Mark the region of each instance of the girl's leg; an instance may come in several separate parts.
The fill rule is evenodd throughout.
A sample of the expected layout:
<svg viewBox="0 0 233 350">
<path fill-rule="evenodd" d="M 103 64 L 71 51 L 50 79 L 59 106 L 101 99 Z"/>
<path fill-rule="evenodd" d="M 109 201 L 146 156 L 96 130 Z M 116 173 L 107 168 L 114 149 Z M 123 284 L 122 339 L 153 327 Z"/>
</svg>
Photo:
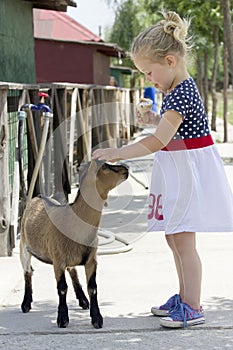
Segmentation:
<svg viewBox="0 0 233 350">
<path fill-rule="evenodd" d="M 174 239 L 174 235 L 172 234 L 168 235 L 166 235 L 166 237 L 167 243 L 170 248 L 172 251 L 175 263 L 177 273 L 179 281 L 179 294 L 181 298 L 182 301 L 184 297 L 184 283 L 182 267 L 181 260 L 179 255 L 177 251 Z"/>
<path fill-rule="evenodd" d="M 173 235 L 174 239 L 174 244 L 175 248 L 173 248 L 177 253 L 179 258 L 181 271 L 181 275 L 183 279 L 184 290 L 184 294 L 181 301 L 189 305 L 194 309 L 200 309 L 201 280 L 202 276 L 202 268 L 200 259 L 196 249 L 196 234 L 193 232 L 181 232 Z"/>
</svg>

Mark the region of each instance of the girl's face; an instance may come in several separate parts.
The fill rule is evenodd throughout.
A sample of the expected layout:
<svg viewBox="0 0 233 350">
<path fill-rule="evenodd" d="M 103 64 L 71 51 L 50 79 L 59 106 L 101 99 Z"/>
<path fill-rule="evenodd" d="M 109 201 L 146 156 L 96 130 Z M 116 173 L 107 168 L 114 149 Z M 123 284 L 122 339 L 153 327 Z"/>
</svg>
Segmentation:
<svg viewBox="0 0 233 350">
<path fill-rule="evenodd" d="M 146 80 L 152 82 L 155 87 L 160 90 L 164 93 L 168 92 L 174 87 L 175 75 L 175 61 L 174 56 L 168 55 L 158 63 L 153 62 L 149 59 L 136 56 L 134 57 L 134 61 L 135 65 L 141 72 L 145 74 Z"/>
</svg>

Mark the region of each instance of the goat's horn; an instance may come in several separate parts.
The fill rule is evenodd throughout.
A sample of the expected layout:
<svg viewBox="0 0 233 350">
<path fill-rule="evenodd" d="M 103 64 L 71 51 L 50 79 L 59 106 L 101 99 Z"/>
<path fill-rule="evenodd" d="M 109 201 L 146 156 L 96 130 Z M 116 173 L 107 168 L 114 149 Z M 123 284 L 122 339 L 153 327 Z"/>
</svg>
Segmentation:
<svg viewBox="0 0 233 350">
<path fill-rule="evenodd" d="M 101 167 L 105 162 L 106 161 L 95 160 L 91 160 L 91 162 L 89 168 L 89 169 L 93 171 L 97 171 L 97 169 Z"/>
<path fill-rule="evenodd" d="M 97 170 L 97 162 L 95 160 L 91 160 L 90 164 L 89 169 L 90 170 L 94 172 Z"/>
</svg>

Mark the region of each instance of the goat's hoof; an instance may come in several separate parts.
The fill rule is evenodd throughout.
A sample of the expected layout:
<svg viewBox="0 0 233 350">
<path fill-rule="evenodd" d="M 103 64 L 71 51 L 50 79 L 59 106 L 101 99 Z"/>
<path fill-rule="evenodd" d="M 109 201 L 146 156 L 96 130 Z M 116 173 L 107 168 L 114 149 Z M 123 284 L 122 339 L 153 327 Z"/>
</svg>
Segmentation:
<svg viewBox="0 0 233 350">
<path fill-rule="evenodd" d="M 21 307 L 22 312 L 24 313 L 28 313 L 31 309 L 31 305 L 28 305 L 22 304 Z"/>
<path fill-rule="evenodd" d="M 68 326 L 69 322 L 69 317 L 65 316 L 58 316 L 57 321 L 57 326 L 60 328 L 66 328 Z"/>
<path fill-rule="evenodd" d="M 57 320 L 57 324 L 59 328 L 66 328 L 68 326 L 69 322 L 68 309 L 67 305 L 59 305 L 58 308 Z"/>
<path fill-rule="evenodd" d="M 103 318 L 100 314 L 97 318 L 96 316 L 95 319 L 92 319 L 92 325 L 95 327 L 93 328 L 99 329 L 103 327 Z"/>
<path fill-rule="evenodd" d="M 79 301 L 79 305 L 82 309 L 87 310 L 85 309 L 89 309 L 89 302 L 90 301 L 86 300 L 82 299 L 84 300 Z"/>
</svg>

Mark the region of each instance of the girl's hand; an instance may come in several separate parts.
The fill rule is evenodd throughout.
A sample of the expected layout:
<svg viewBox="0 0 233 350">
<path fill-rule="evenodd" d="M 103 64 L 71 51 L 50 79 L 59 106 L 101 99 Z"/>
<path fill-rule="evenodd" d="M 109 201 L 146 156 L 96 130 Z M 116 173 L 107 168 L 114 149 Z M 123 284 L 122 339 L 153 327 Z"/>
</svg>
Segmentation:
<svg viewBox="0 0 233 350">
<path fill-rule="evenodd" d="M 115 148 L 108 148 L 104 149 L 98 149 L 94 151 L 92 155 L 92 159 L 108 161 L 112 162 L 116 162 L 116 161 L 120 160 L 119 155 L 118 157 L 119 150 Z"/>
<path fill-rule="evenodd" d="M 137 109 L 137 119 L 138 123 L 144 125 L 157 126 L 160 120 L 160 116 L 158 114 L 151 110 L 147 111 L 144 115 L 140 114 L 140 113 Z"/>
</svg>

